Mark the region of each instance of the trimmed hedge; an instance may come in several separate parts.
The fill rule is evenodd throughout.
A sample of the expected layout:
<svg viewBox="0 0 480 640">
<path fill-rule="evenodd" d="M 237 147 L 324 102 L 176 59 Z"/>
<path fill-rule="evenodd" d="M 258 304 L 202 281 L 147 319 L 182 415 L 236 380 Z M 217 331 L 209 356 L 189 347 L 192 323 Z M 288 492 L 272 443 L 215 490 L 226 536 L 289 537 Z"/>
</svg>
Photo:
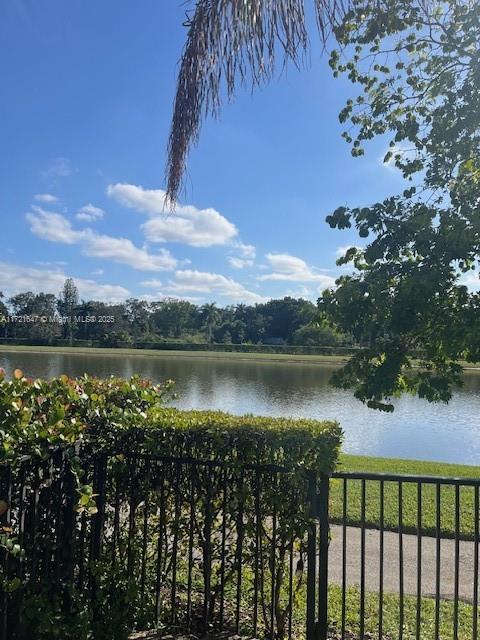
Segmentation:
<svg viewBox="0 0 480 640">
<path fill-rule="evenodd" d="M 261 417 L 251 415 L 237 416 L 217 411 L 182 411 L 174 409 L 165 409 L 156 416 L 155 423 L 142 434 L 145 438 L 143 445 L 148 452 L 166 451 L 170 455 L 181 455 L 186 453 L 194 458 L 205 460 L 218 460 L 231 465 L 242 464 L 278 465 L 292 471 L 302 471 L 309 470 L 325 473 L 333 471 L 338 458 L 341 439 L 341 430 L 337 422 L 302 419 Z"/>
</svg>

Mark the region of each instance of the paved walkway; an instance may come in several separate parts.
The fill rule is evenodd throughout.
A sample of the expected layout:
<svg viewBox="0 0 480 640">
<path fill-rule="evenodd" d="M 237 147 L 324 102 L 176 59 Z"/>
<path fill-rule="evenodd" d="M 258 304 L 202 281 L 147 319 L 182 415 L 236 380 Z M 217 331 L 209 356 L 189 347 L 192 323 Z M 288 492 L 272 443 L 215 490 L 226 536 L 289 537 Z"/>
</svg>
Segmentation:
<svg viewBox="0 0 480 640">
<path fill-rule="evenodd" d="M 399 593 L 399 535 L 394 532 L 384 532 L 384 592 Z M 459 599 L 472 603 L 473 594 L 474 542 L 460 541 Z M 422 537 L 422 595 L 435 597 L 436 581 L 436 539 L 429 537 Z M 417 536 L 404 534 L 403 538 L 404 594 L 417 595 Z M 378 531 L 366 529 L 366 591 L 379 591 L 379 542 L 380 536 Z M 454 577 L 455 541 L 447 539 L 441 539 L 441 598 L 454 599 Z M 354 527 L 347 527 L 347 585 L 360 584 L 360 551 L 361 529 Z M 329 555 L 329 581 L 335 584 L 342 584 L 342 526 L 331 526 L 332 537 Z"/>
</svg>

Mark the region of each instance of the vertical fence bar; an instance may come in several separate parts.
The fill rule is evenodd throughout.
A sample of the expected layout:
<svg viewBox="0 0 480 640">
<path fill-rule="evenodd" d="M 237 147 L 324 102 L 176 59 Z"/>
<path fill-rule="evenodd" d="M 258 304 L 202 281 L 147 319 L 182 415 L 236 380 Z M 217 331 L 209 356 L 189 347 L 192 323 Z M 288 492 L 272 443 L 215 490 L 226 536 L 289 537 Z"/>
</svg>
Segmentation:
<svg viewBox="0 0 480 640">
<path fill-rule="evenodd" d="M 365 558 L 366 536 L 365 526 L 366 514 L 366 482 L 364 478 L 361 481 L 361 551 L 360 549 L 361 556 L 360 563 L 361 561 L 360 570 L 360 632 L 359 634 L 360 640 L 363 640 L 365 633 Z"/>
<path fill-rule="evenodd" d="M 384 481 L 380 480 L 380 494 L 379 498 L 380 502 L 380 518 L 379 525 L 380 529 L 379 538 L 379 608 L 378 631 L 379 639 L 383 639 L 383 619 L 384 597 Z"/>
<path fill-rule="evenodd" d="M 204 630 L 207 631 L 210 611 L 209 611 L 211 591 L 211 561 L 212 563 L 211 552 L 212 522 L 212 509 L 211 500 L 212 470 L 209 466 L 207 474 L 206 499 L 205 504 L 204 537 L 203 563 L 204 575 L 204 592 L 203 615 Z"/>
<path fill-rule="evenodd" d="M 149 497 L 150 491 L 150 459 L 147 458 L 145 462 L 145 475 L 144 496 L 144 506 L 142 538 L 141 570 L 141 586 L 140 588 L 141 600 L 143 603 L 145 594 L 146 572 L 147 551 L 148 537 L 148 525 L 150 501 Z"/>
<path fill-rule="evenodd" d="M 62 559 L 62 578 L 64 586 L 62 608 L 64 614 L 68 614 L 71 610 L 71 588 L 74 579 L 76 540 L 76 520 L 75 505 L 77 500 L 75 479 L 71 464 L 65 461 L 63 471 L 65 475 L 63 511 L 62 517 L 63 523 L 63 535 L 61 539 Z"/>
<path fill-rule="evenodd" d="M 0 486 L 0 499 L 4 501 L 3 512 L 0 516 L 0 527 L 7 526 L 9 522 L 9 517 L 11 505 L 11 467 L 2 467 L 1 470 L 3 471 Z M 0 628 L 2 640 L 8 640 L 10 628 L 9 621 L 9 599 L 7 590 L 2 588 L 1 597 L 1 628 Z M 9 564 L 8 551 L 0 548 L 0 558 L 3 566 L 5 578 L 8 576 Z"/>
<path fill-rule="evenodd" d="M 163 536 L 165 524 L 165 483 L 164 466 L 162 462 L 161 469 L 161 478 L 160 482 L 158 514 L 159 518 L 158 531 L 157 550 L 155 599 L 155 620 L 158 625 L 160 621 L 161 605 L 162 601 L 161 596 L 161 592 L 163 581 Z"/>
<path fill-rule="evenodd" d="M 294 555 L 294 535 L 292 531 L 292 535 L 289 547 L 289 575 L 288 610 L 289 614 L 288 621 L 288 636 L 289 640 L 293 639 L 292 638 L 293 609 L 293 579 L 294 571 L 293 573 Z M 256 636 L 256 632 L 254 635 Z"/>
<path fill-rule="evenodd" d="M 54 481 L 54 467 L 53 458 L 49 457 L 45 464 L 47 468 L 47 481 L 43 483 L 40 493 L 40 522 L 45 522 L 52 523 L 53 520 L 51 511 L 52 507 L 52 494 L 51 487 Z M 46 581 L 50 580 L 52 550 L 53 548 L 51 527 L 47 529 L 43 526 L 42 535 L 42 545 L 41 543 L 42 552 L 39 556 L 41 571 L 41 579 Z"/>
<path fill-rule="evenodd" d="M 398 523 L 399 563 L 399 640 L 403 640 L 404 626 L 404 565 L 403 542 L 403 484 L 401 480 L 398 483 Z"/>
<path fill-rule="evenodd" d="M 459 574 L 460 552 L 460 487 L 457 483 L 455 486 L 455 554 L 454 561 L 455 565 L 454 572 L 454 609 L 453 632 L 453 640 L 458 640 L 458 628 L 459 606 Z"/>
<path fill-rule="evenodd" d="M 236 633 L 238 633 L 240 624 L 241 594 L 242 590 L 242 569 L 243 551 L 244 529 L 244 523 L 243 521 L 244 515 L 243 511 L 244 507 L 244 471 L 242 470 L 239 477 L 237 486 L 238 496 L 238 512 L 236 525 L 237 533 L 236 558 L 237 579 L 236 590 L 235 627 Z"/>
<path fill-rule="evenodd" d="M 329 536 L 330 529 L 329 524 L 329 484 L 330 480 L 327 475 L 322 474 L 319 479 L 318 510 L 320 532 L 319 535 L 319 567 L 318 571 L 319 575 L 318 612 L 318 640 L 327 640 L 328 628 L 328 558 Z"/>
<path fill-rule="evenodd" d="M 346 626 L 346 600 L 347 578 L 347 517 L 348 509 L 347 511 L 348 491 L 347 478 L 343 478 L 342 529 L 342 573 L 341 618 L 341 640 L 345 640 Z"/>
<path fill-rule="evenodd" d="M 271 607 L 270 616 L 271 640 L 274 640 L 275 636 L 276 610 L 277 585 L 276 582 L 276 548 L 277 540 L 276 542 L 277 530 L 277 513 L 276 500 L 275 500 L 273 509 L 272 520 L 272 534 L 271 555 L 270 559 L 271 567 Z M 278 485 L 278 477 L 276 473 L 273 474 L 273 485 L 276 492 Z"/>
<path fill-rule="evenodd" d="M 436 584 L 435 591 L 435 639 L 439 638 L 440 618 L 440 599 L 441 577 L 441 485 L 439 481 L 436 485 L 436 576 L 435 580 Z"/>
<path fill-rule="evenodd" d="M 225 574 L 226 568 L 225 564 L 226 556 L 225 556 L 227 532 L 227 515 L 228 493 L 228 484 L 227 469 L 224 468 L 222 494 L 223 492 L 222 509 L 221 545 L 220 587 L 220 610 L 219 614 L 220 622 L 220 630 L 223 630 L 225 610 Z"/>
<path fill-rule="evenodd" d="M 114 501 L 114 507 L 113 524 L 112 539 L 111 558 L 111 562 L 112 570 L 115 566 L 116 560 L 116 547 L 118 540 L 119 535 L 120 519 L 120 495 L 119 478 L 112 475 L 112 483 L 115 482 Z M 112 573 L 113 576 L 113 570 Z"/>
<path fill-rule="evenodd" d="M 180 489 L 181 467 L 179 462 L 175 462 L 174 469 L 173 489 L 174 491 L 174 518 L 173 531 L 172 554 L 171 562 L 172 570 L 172 576 L 170 597 L 171 613 L 170 620 L 172 624 L 176 624 L 177 620 L 177 579 L 178 557 L 179 525 L 181 512 L 180 497 Z"/>
<path fill-rule="evenodd" d="M 25 523 L 27 507 L 27 488 L 26 484 L 27 468 L 27 463 L 25 462 L 20 464 L 20 482 L 19 499 L 18 522 L 18 538 L 20 546 L 24 546 L 25 530 Z M 25 563 L 22 562 L 20 570 L 22 578 L 25 568 Z M 72 548 L 71 544 L 69 548 Z M 73 512 L 73 505 L 72 510 Z"/>
<path fill-rule="evenodd" d="M 131 576 L 133 572 L 135 553 L 135 546 L 134 541 L 136 533 L 136 512 L 138 500 L 137 491 L 137 481 L 136 458 L 131 458 L 128 465 L 129 471 L 129 488 L 130 492 L 129 501 L 128 530 L 127 555 L 127 573 Z"/>
<path fill-rule="evenodd" d="M 315 518 L 316 514 L 316 475 L 313 471 L 308 474 L 307 503 L 307 511 L 310 520 L 308 529 L 307 546 L 307 583 L 306 606 L 306 632 L 307 640 L 315 640 L 316 595 L 316 522 Z"/>
<path fill-rule="evenodd" d="M 31 510 L 31 552 L 32 556 L 31 565 L 31 580 L 32 584 L 35 584 L 37 579 L 37 556 L 38 556 L 36 539 L 37 537 L 38 522 L 39 506 L 39 495 L 40 475 L 39 462 L 36 460 L 34 464 L 33 490 Z M 81 552 L 81 557 L 84 555 Z"/>
<path fill-rule="evenodd" d="M 189 503 L 189 516 L 188 539 L 188 566 L 187 589 L 187 630 L 190 630 L 192 618 L 192 584 L 193 562 L 194 532 L 195 506 L 195 481 L 194 474 L 195 468 L 192 463 L 189 468 L 190 476 L 190 485 L 189 490 L 190 494 Z"/>
<path fill-rule="evenodd" d="M 417 486 L 417 591 L 416 614 L 416 640 L 421 640 L 420 631 L 421 633 L 421 619 L 422 597 L 422 483 L 418 481 Z"/>
<path fill-rule="evenodd" d="M 86 514 L 84 511 L 81 515 L 80 523 L 79 544 L 79 550 L 78 573 L 78 589 L 82 590 L 84 585 L 85 579 L 85 550 L 86 544 L 85 544 L 87 528 L 87 519 Z"/>
<path fill-rule="evenodd" d="M 259 588 L 259 562 L 260 556 L 259 552 L 260 540 L 261 516 L 260 507 L 260 474 L 257 468 L 255 475 L 255 539 L 254 562 L 254 595 L 253 606 L 253 636 L 257 638 L 258 622 L 258 610 Z M 289 595 L 289 603 L 291 599 L 291 586 L 290 584 Z M 292 570 L 290 566 L 290 573 L 289 578 L 291 581 L 292 574 Z M 291 614 L 291 604 L 290 607 L 290 616 Z M 292 561 L 292 555 L 291 557 L 290 564 Z"/>
<path fill-rule="evenodd" d="M 61 546 L 65 543 L 64 538 L 66 532 L 62 530 L 63 526 L 63 507 L 65 488 L 65 471 L 64 467 L 65 461 L 65 456 L 63 451 L 56 451 L 54 457 L 54 462 L 56 470 L 56 477 L 51 489 L 53 491 L 55 511 L 52 515 L 54 522 L 53 545 L 53 553 L 54 575 L 56 584 L 60 581 L 62 563 L 64 559 Z"/>
<path fill-rule="evenodd" d="M 94 565 L 100 559 L 103 541 L 105 512 L 105 506 L 106 484 L 107 459 L 105 455 L 98 455 L 95 460 L 95 466 L 93 492 L 96 496 L 95 501 L 96 501 L 97 511 L 92 518 L 91 533 L 90 556 L 90 565 L 88 569 L 90 594 L 94 609 L 96 606 L 97 580 L 92 570 Z"/>
<path fill-rule="evenodd" d="M 477 640 L 478 622 L 478 601 L 479 557 L 479 528 L 480 524 L 479 522 L 480 512 L 479 487 L 478 485 L 474 487 L 474 554 L 473 597 L 473 603 L 472 640 Z"/>
</svg>

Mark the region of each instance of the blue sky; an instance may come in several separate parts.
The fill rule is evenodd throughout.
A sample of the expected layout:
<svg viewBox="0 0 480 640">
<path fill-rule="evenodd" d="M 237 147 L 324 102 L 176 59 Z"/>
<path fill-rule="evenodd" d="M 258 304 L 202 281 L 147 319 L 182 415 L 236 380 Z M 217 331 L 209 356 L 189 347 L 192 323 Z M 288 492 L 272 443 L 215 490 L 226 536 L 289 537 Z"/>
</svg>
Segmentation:
<svg viewBox="0 0 480 640">
<path fill-rule="evenodd" d="M 165 157 L 177 67 L 185 37 L 183 0 L 140 0 L 136 2 L 68 0 L 3 0 L 0 9 L 0 75 L 3 84 L 0 105 L 0 207 L 1 225 L 0 290 L 7 295 L 27 290 L 58 293 L 66 276 L 75 278 L 82 298 L 120 300 L 132 296 L 150 299 L 173 296 L 222 304 L 259 301 L 288 294 L 316 299 L 321 289 L 332 284 L 340 269 L 334 264 L 340 248 L 360 243 L 355 231 L 331 231 L 324 219 L 336 206 L 364 204 L 400 189 L 403 182 L 395 170 L 380 163 L 386 147 L 380 140 L 370 146 L 364 159 L 352 159 L 336 115 L 353 90 L 347 81 L 332 79 L 326 60 L 313 45 L 309 70 L 299 73 L 293 67 L 260 92 L 240 91 L 235 102 L 225 107 L 220 120 L 205 122 L 199 144 L 189 159 L 185 190 L 175 214 L 162 212 Z"/>
</svg>

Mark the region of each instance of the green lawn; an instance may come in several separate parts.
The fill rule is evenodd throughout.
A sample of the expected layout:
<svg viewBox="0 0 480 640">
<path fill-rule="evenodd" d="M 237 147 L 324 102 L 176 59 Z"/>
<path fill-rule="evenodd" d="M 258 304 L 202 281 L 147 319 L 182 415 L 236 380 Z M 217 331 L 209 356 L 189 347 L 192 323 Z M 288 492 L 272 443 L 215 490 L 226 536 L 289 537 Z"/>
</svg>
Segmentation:
<svg viewBox="0 0 480 640">
<path fill-rule="evenodd" d="M 342 454 L 339 470 L 420 475 L 480 478 L 480 467 L 408 460 L 354 456 Z M 460 533 L 462 538 L 471 539 L 474 533 L 474 488 L 466 487 L 460 489 Z M 455 491 L 453 487 L 441 487 L 441 522 L 442 536 L 453 537 L 455 524 Z M 417 484 L 403 483 L 403 517 L 404 527 L 407 532 L 417 533 Z M 427 535 L 435 535 L 436 505 L 435 486 L 424 484 L 422 492 L 422 530 Z M 385 486 L 385 528 L 392 530 L 398 529 L 398 484 L 387 482 Z M 375 481 L 366 481 L 366 525 L 372 527 L 378 526 L 380 514 L 379 501 L 379 483 Z M 360 524 L 361 498 L 361 481 L 348 481 L 347 518 L 349 524 L 356 525 Z M 331 481 L 331 515 L 334 522 L 341 522 L 343 505 L 343 488 L 341 480 L 335 479 Z"/>
<path fill-rule="evenodd" d="M 276 361 L 286 364 L 292 363 L 317 364 L 327 364 L 342 365 L 349 361 L 350 356 L 340 353 L 333 355 L 322 354 L 318 355 L 278 353 L 221 351 L 214 351 L 204 350 L 200 351 L 167 349 L 151 349 L 112 347 L 55 346 L 12 345 L 6 344 L 0 344 L 0 352 L 17 352 L 74 354 L 93 355 L 97 354 L 106 355 L 117 355 L 190 358 L 229 359 L 265 361 Z M 463 363 L 465 369 L 476 371 L 480 370 L 479 364 Z"/>
<path fill-rule="evenodd" d="M 384 594 L 383 607 L 383 638 L 398 638 L 400 610 L 399 605 L 399 596 L 391 594 Z M 421 598 L 420 636 L 421 640 L 435 640 L 435 600 L 431 598 Z M 360 593 L 358 587 L 348 587 L 346 595 L 346 630 L 356 635 L 359 631 L 359 617 Z M 367 593 L 365 599 L 365 631 L 368 637 L 378 638 L 378 627 L 379 597 L 377 593 Z M 404 596 L 404 607 L 403 636 L 404 640 L 414 640 L 416 636 L 416 627 L 417 601 L 415 596 Z M 439 637 L 443 640 L 450 640 L 454 637 L 453 630 L 454 609 L 453 602 L 442 600 L 440 604 L 440 614 Z M 458 613 L 458 640 L 471 640 L 473 625 L 473 607 L 460 601 Z M 333 628 L 341 629 L 341 587 L 332 585 L 329 589 L 329 621 Z"/>
</svg>

